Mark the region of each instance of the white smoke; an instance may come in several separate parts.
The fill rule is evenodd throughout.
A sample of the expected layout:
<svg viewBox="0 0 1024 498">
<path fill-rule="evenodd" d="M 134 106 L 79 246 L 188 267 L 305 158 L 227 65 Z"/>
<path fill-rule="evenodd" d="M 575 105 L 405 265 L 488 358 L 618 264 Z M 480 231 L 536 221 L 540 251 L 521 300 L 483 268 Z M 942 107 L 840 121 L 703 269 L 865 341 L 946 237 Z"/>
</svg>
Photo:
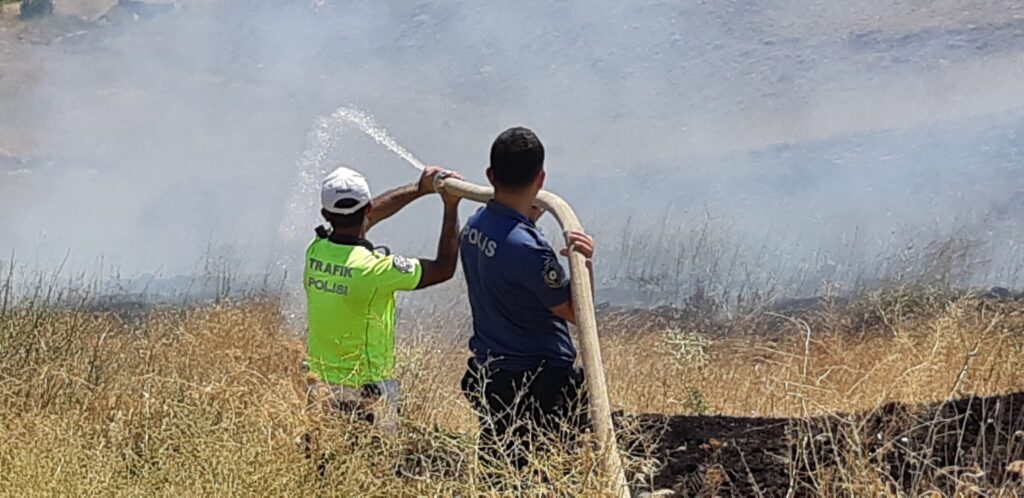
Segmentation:
<svg viewBox="0 0 1024 498">
<path fill-rule="evenodd" d="M 196 0 L 157 18 L 122 17 L 100 26 L 63 17 L 0 32 L 0 152 L 0 208 L 0 254 L 52 268 L 70 251 L 69 268 L 88 269 L 100 258 L 127 274 L 155 271 L 167 276 L 197 271 L 211 253 L 239 260 L 242 272 L 262 272 L 309 235 L 318 221 L 310 200 L 296 198 L 305 164 L 349 164 L 366 173 L 376 191 L 414 180 L 417 173 L 365 135 L 325 126 L 318 119 L 347 104 L 366 110 L 421 159 L 463 171 L 469 179 L 482 182 L 489 144 L 500 130 L 517 124 L 533 127 L 548 146 L 550 186 L 579 208 L 586 224 L 604 233 L 606 262 L 625 256 L 612 247 L 626 217 L 641 220 L 662 212 L 679 227 L 692 227 L 706 208 L 754 249 L 767 245 L 782 269 L 820 253 L 835 253 L 856 232 L 864 253 L 850 258 L 867 261 L 910 240 L 941 236 L 962 224 L 1000 244 L 1004 266 L 1017 238 L 986 222 L 995 211 L 1012 220 L 1023 213 L 1002 209 L 1021 187 L 1024 57 L 1017 34 L 1024 26 L 1020 2 L 984 1 L 817 2 L 790 0 L 687 3 L 541 0 L 503 4 L 458 1 L 425 3 Z M 372 234 L 376 240 L 413 255 L 432 250 L 440 212 L 438 203 L 425 199 Z M 85 6 L 58 3 L 58 13 L 85 13 Z"/>
</svg>

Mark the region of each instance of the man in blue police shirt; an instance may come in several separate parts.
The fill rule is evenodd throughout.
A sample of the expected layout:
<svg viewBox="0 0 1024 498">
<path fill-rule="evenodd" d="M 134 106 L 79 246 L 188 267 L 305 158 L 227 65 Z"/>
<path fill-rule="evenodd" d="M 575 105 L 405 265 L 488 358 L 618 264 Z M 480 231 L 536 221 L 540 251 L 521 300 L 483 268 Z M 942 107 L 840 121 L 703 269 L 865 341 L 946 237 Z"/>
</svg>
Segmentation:
<svg viewBox="0 0 1024 498">
<path fill-rule="evenodd" d="M 461 384 L 463 392 L 472 403 L 481 424 L 481 447 L 485 455 L 523 467 L 530 436 L 571 436 L 581 428 L 585 416 L 582 371 L 574 366 L 576 351 L 568 332 L 567 322 L 575 323 L 572 295 L 565 271 L 552 248 L 534 224 L 541 212 L 533 205 L 545 179 L 543 145 L 531 130 L 518 127 L 502 132 L 492 145 L 487 175 L 495 190 L 494 199 L 469 219 L 461 234 L 461 256 L 473 317 L 473 334 L 469 344 L 473 354 Z M 570 248 L 584 255 L 592 277 L 593 239 L 582 233 L 571 233 L 565 255 Z"/>
</svg>

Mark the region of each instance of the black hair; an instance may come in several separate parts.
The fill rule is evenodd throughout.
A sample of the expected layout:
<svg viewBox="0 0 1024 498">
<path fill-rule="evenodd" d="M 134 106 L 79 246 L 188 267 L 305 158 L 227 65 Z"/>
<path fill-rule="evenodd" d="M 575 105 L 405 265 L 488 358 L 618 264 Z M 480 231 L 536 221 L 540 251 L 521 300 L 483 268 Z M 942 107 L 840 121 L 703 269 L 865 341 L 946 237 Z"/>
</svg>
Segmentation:
<svg viewBox="0 0 1024 498">
<path fill-rule="evenodd" d="M 331 212 L 324 209 L 321 213 L 325 220 L 330 223 L 333 227 L 342 228 L 351 228 L 361 226 L 364 221 L 369 203 L 367 204 L 354 213 L 346 215 Z M 342 199 L 335 203 L 334 207 L 343 209 L 354 207 L 358 202 L 353 199 Z"/>
<path fill-rule="evenodd" d="M 531 184 L 543 170 L 544 156 L 544 146 L 532 130 L 522 127 L 513 127 L 503 132 L 495 139 L 490 152 L 490 165 L 495 185 L 512 189 L 517 189 L 525 187 Z"/>
</svg>

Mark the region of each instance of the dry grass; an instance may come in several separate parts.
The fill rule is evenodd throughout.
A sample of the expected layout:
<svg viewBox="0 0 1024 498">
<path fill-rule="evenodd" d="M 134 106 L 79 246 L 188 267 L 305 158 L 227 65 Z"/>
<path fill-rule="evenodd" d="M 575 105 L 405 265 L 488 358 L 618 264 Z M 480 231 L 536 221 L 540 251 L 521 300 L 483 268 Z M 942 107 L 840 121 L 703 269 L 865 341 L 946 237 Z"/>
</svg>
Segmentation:
<svg viewBox="0 0 1024 498">
<path fill-rule="evenodd" d="M 796 417 L 866 410 L 889 401 L 932 402 L 963 393 L 988 394 L 1024 389 L 1024 358 L 1020 350 L 1024 337 L 1024 305 L 1000 309 L 970 299 L 936 303 L 926 314 L 895 325 L 882 323 L 869 329 L 847 314 L 849 310 L 820 312 L 811 317 L 784 319 L 785 324 L 773 340 L 761 335 L 713 338 L 694 331 L 649 332 L 636 335 L 607 333 L 603 343 L 613 401 L 628 411 L 673 413 L 692 410 L 689 393 L 698 390 L 708 412 L 743 416 Z M 751 323 L 753 329 L 766 326 L 762 323 Z M 605 329 L 615 329 L 615 324 L 604 324 Z M 893 316 L 889 309 L 881 316 Z"/>
<path fill-rule="evenodd" d="M 500 480 L 506 488 L 491 494 L 599 495 L 594 460 L 562 451 L 540 456 L 522 473 L 484 466 L 476 460 L 473 435 L 476 422 L 456 387 L 465 365 L 462 341 L 426 331 L 407 333 L 400 350 L 400 376 L 407 401 L 402 433 L 391 438 L 306 409 L 299 368 L 303 343 L 284 329 L 274 300 L 258 300 L 154 311 L 136 321 L 41 299 L 12 305 L 3 300 L 0 317 L 0 495 L 307 495 L 374 496 L 479 495 Z M 775 416 L 801 416 L 872 408 L 888 400 L 931 401 L 962 393 L 997 393 L 1024 388 L 1023 305 L 991 305 L 968 299 L 934 299 L 896 309 L 892 300 L 878 299 L 867 305 L 780 318 L 764 314 L 744 319 L 752 334 L 725 337 L 669 324 L 628 331 L 634 325 L 604 320 L 604 354 L 614 405 L 630 412 L 703 413 Z M 657 463 L 647 457 L 628 460 L 631 471 L 650 475 Z M 313 434 L 318 458 L 308 459 L 297 443 L 307 433 Z M 858 490 L 875 489 L 871 473 L 854 471 L 852 462 L 846 475 L 863 475 Z M 823 489 L 830 495 L 852 491 L 851 479 Z"/>
</svg>

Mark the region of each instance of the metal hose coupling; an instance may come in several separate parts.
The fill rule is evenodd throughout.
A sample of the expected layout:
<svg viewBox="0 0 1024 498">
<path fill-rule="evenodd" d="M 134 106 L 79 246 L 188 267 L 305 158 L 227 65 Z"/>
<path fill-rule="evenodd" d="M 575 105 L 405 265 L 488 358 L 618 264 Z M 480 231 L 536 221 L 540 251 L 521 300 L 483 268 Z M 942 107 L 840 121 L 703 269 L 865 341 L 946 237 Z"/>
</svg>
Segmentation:
<svg viewBox="0 0 1024 498">
<path fill-rule="evenodd" d="M 444 180 L 452 176 L 453 172 L 449 170 L 443 170 L 434 177 L 433 184 L 434 190 L 439 193 L 441 192 L 441 185 Z"/>
</svg>

